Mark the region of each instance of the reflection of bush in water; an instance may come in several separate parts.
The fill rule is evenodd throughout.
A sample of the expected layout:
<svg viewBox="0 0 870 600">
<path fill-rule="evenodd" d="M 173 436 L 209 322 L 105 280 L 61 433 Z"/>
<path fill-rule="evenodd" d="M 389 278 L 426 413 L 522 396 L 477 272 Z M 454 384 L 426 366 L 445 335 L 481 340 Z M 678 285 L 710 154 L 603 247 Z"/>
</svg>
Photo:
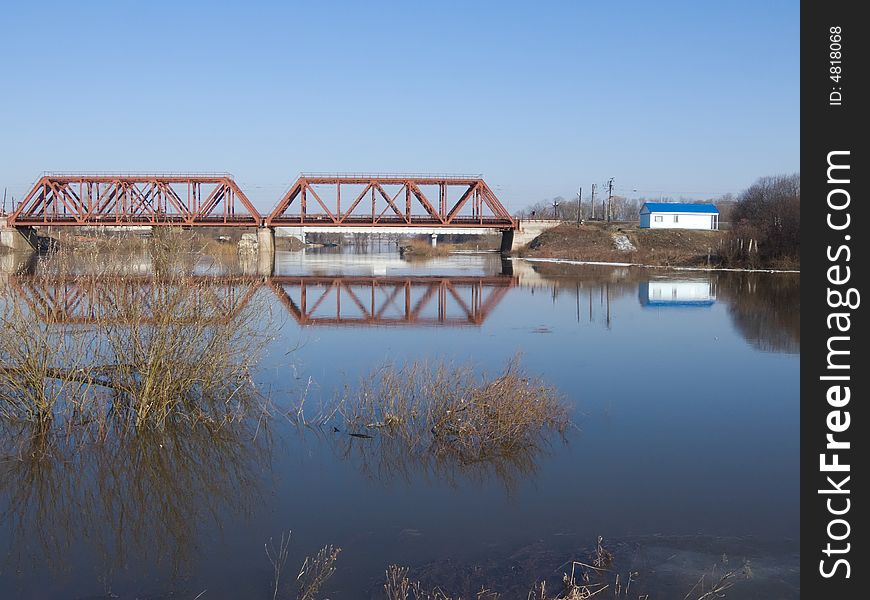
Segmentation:
<svg viewBox="0 0 870 600">
<path fill-rule="evenodd" d="M 719 296 L 728 300 L 728 310 L 736 329 L 750 344 L 764 351 L 796 353 L 800 353 L 800 276 L 790 274 L 732 273 L 720 275 Z"/>
<path fill-rule="evenodd" d="M 1 424 L 0 439 L 0 513 L 13 536 L 14 557 L 41 556 L 45 564 L 64 571 L 77 559 L 74 548 L 88 547 L 105 576 L 135 560 L 135 565 L 168 560 L 173 574 L 182 575 L 196 547 L 198 529 L 209 524 L 217 528 L 230 515 L 248 514 L 257 501 L 262 465 L 269 463 L 268 436 L 262 431 L 255 437 L 256 422 L 240 421 L 219 426 L 211 424 L 169 424 L 161 430 L 136 428 L 124 423 L 116 423 L 107 436 L 96 425 L 73 427 L 47 426 L 43 423 Z"/>
<path fill-rule="evenodd" d="M 568 411 L 555 389 L 526 375 L 514 358 L 500 376 L 490 379 L 480 376 L 472 366 L 439 363 L 432 367 L 416 362 L 401 366 L 387 365 L 362 380 L 353 393 L 347 391 L 340 408 L 349 438 L 340 438 L 344 456 L 357 458 L 365 471 L 379 478 L 408 477 L 416 470 L 451 479 L 460 474 L 484 477 L 494 475 L 509 485 L 535 471 L 537 457 L 545 450 L 548 431 L 564 434 L 569 425 Z"/>
<path fill-rule="evenodd" d="M 257 494 L 258 474 L 268 462 L 268 438 L 260 422 L 264 405 L 248 374 L 266 340 L 265 312 L 252 301 L 227 319 L 215 319 L 214 306 L 201 302 L 215 291 L 208 277 L 190 275 L 194 259 L 186 255 L 173 256 L 164 237 L 153 245 L 168 254 L 154 264 L 163 274 L 148 279 L 143 292 L 141 275 L 127 273 L 124 261 L 100 253 L 71 255 L 61 252 L 45 261 L 28 280 L 29 288 L 49 295 L 92 290 L 97 283 L 113 282 L 83 326 L 50 311 L 38 313 L 10 289 L 0 289 L 0 514 L 14 537 L 15 557 L 45 556 L 44 563 L 61 569 L 77 558 L 74 549 L 81 543 L 98 554 L 94 560 L 109 572 L 135 558 L 138 562 L 168 558 L 177 574 L 196 548 L 196 533 L 210 514 L 218 527 L 229 514 L 248 513 Z"/>
</svg>

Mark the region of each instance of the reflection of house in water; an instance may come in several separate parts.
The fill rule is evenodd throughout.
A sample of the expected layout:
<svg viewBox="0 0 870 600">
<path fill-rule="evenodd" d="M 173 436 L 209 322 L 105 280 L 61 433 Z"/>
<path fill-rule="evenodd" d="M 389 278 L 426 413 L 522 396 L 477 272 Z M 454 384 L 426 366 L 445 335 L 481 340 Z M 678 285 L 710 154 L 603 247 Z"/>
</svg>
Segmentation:
<svg viewBox="0 0 870 600">
<path fill-rule="evenodd" d="M 713 305 L 716 301 L 715 287 L 710 279 L 700 280 L 652 280 L 639 283 L 639 300 L 642 306 L 659 307 L 673 306 L 690 307 L 703 307 Z"/>
</svg>

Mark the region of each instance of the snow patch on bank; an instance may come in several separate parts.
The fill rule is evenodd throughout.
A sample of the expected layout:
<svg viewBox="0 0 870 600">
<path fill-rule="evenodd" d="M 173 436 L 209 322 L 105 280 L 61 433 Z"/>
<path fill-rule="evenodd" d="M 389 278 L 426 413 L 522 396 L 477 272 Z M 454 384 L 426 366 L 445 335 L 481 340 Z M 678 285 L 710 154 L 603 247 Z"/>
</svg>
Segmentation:
<svg viewBox="0 0 870 600">
<path fill-rule="evenodd" d="M 653 269 L 662 269 L 674 271 L 694 271 L 717 272 L 752 272 L 775 273 L 795 273 L 799 274 L 800 270 L 756 269 L 727 268 L 705 267 L 695 267 L 656 265 L 651 265 L 639 263 L 619 262 L 586 261 L 554 258 L 528 258 L 512 257 L 509 259 L 523 261 L 578 265 L 614 266 L 617 267 L 635 267 Z"/>
</svg>

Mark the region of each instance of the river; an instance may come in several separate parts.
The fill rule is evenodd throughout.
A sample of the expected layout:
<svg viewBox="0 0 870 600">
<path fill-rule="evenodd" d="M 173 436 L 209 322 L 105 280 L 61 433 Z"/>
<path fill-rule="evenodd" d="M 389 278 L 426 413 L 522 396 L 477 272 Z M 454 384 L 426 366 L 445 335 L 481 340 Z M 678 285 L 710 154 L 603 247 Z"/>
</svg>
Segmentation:
<svg viewBox="0 0 870 600">
<path fill-rule="evenodd" d="M 755 577 L 735 584 L 728 598 L 798 598 L 800 278 L 789 274 L 676 272 L 618 267 L 582 267 L 503 260 L 496 254 L 463 254 L 411 262 L 387 248 L 361 254 L 329 249 L 277 253 L 273 276 L 266 284 L 232 261 L 219 265 L 220 273 L 242 277 L 211 295 L 218 314 L 227 319 L 254 307 L 253 324 L 267 333 L 252 372 L 256 389 L 276 407 L 273 415 L 215 436 L 180 433 L 176 439 L 145 438 L 122 444 L 68 444 L 47 460 L 27 460 L 20 428 L 4 427 L 0 474 L 0 596 L 30 598 L 249 598 L 271 598 L 273 570 L 263 546 L 291 534 L 285 579 L 294 579 L 303 558 L 329 543 L 342 549 L 326 589 L 330 598 L 381 598 L 385 567 L 400 563 L 427 583 L 466 593 L 485 585 L 516 598 L 535 579 L 561 577 L 565 561 L 584 558 L 601 535 L 625 568 L 644 571 L 652 598 L 683 597 L 700 575 L 724 559 L 731 567 L 750 563 Z M 551 435 L 519 464 L 438 467 L 366 449 L 367 438 L 351 438 L 327 421 L 319 427 L 299 425 L 300 400 L 309 421 L 364 376 L 390 363 L 471 365 L 480 374 L 498 375 L 512 359 L 559 390 L 569 407 L 572 426 L 563 436 Z M 16 304 L 35 320 L 48 313 L 67 335 L 86 329 L 106 290 L 59 294 L 35 276 L 39 260 L 4 275 L 4 308 Z M 126 266 L 145 281 L 156 267 L 145 257 Z M 199 256 L 191 271 L 210 272 L 215 261 Z"/>
</svg>

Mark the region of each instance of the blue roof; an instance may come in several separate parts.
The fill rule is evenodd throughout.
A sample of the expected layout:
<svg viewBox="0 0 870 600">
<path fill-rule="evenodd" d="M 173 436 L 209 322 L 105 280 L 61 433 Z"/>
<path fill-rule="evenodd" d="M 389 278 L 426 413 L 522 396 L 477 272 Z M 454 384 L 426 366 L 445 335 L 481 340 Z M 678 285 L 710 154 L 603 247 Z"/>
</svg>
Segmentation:
<svg viewBox="0 0 870 600">
<path fill-rule="evenodd" d="M 709 204 L 677 203 L 647 202 L 642 206 L 647 208 L 651 213 L 655 212 L 664 213 L 695 213 L 718 214 L 719 212 L 715 205 Z"/>
</svg>

